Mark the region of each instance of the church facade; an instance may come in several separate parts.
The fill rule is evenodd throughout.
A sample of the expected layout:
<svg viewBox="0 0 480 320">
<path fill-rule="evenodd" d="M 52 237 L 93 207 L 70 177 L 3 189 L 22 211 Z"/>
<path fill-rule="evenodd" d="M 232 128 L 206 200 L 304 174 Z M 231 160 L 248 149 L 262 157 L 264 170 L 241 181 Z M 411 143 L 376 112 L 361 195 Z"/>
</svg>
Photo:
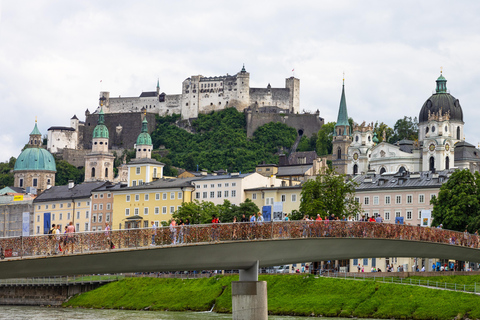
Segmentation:
<svg viewBox="0 0 480 320">
<path fill-rule="evenodd" d="M 373 129 L 373 123 L 349 126 L 344 89 L 342 87 L 342 95 L 337 122 L 333 139 L 333 151 L 332 162 L 337 172 L 352 175 L 370 172 L 377 174 L 408 171 L 409 172 L 440 171 L 452 168 L 467 168 L 473 172 L 480 170 L 480 152 L 472 145 L 464 141 L 464 129 L 463 112 L 458 99 L 451 95 L 447 90 L 445 77 L 441 74 L 437 79 L 435 93 L 427 99 L 421 108 L 419 115 L 418 134 L 418 141 L 402 140 L 394 144 L 388 143 L 385 138 L 380 143 Z"/>
</svg>

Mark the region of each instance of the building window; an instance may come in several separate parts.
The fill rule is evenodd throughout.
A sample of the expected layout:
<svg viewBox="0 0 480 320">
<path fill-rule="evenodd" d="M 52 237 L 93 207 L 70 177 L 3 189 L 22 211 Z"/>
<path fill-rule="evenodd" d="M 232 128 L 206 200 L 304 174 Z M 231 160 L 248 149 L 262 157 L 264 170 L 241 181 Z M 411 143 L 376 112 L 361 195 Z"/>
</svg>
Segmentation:
<svg viewBox="0 0 480 320">
<path fill-rule="evenodd" d="M 281 202 L 286 202 L 286 196 L 287 195 L 283 194 L 281 196 Z"/>
<path fill-rule="evenodd" d="M 149 201 L 149 194 L 145 194 L 144 197 L 145 201 Z"/>
<path fill-rule="evenodd" d="M 165 200 L 167 200 L 167 193 L 163 193 L 162 195 L 162 199 Z"/>
<path fill-rule="evenodd" d="M 109 202 L 106 206 L 106 209 L 109 210 L 111 209 L 111 205 Z"/>
<path fill-rule="evenodd" d="M 223 192 L 219 191 L 217 193 L 217 198 L 221 198 L 222 197 L 222 193 Z"/>
<path fill-rule="evenodd" d="M 385 196 L 385 204 L 390 204 L 391 202 L 391 197 L 389 196 Z"/>
<path fill-rule="evenodd" d="M 160 200 L 160 195 L 161 194 L 157 193 L 155 195 L 155 200 Z"/>
<path fill-rule="evenodd" d="M 196 199 L 200 199 L 200 192 L 196 192 Z"/>
<path fill-rule="evenodd" d="M 436 196 L 435 194 L 434 194 L 430 194 L 430 200 L 434 199 L 432 198 Z"/>
<path fill-rule="evenodd" d="M 229 187 L 229 183 L 225 183 L 225 187 Z"/>
<path fill-rule="evenodd" d="M 220 183 L 216 185 L 218 186 L 217 187 L 221 188 L 222 186 L 222 184 Z"/>
<path fill-rule="evenodd" d="M 59 220 L 63 220 L 63 213 L 59 213 Z"/>
<path fill-rule="evenodd" d="M 213 188 L 216 186 L 213 184 L 211 184 L 210 187 Z"/>
<path fill-rule="evenodd" d="M 412 204 L 413 200 L 413 196 L 411 195 L 407 195 L 407 204 Z"/>
<path fill-rule="evenodd" d="M 63 208 L 63 204 L 60 204 L 60 208 Z"/>
<path fill-rule="evenodd" d="M 138 202 L 140 197 L 139 194 L 136 194 L 135 197 L 135 201 Z"/>
<path fill-rule="evenodd" d="M 53 213 L 52 216 L 52 221 L 55 220 L 55 213 Z"/>
<path fill-rule="evenodd" d="M 359 197 L 355 197 L 355 199 L 354 199 L 356 203 L 360 203 L 360 198 Z"/>
<path fill-rule="evenodd" d="M 148 215 L 149 213 L 149 209 L 150 208 L 146 207 L 144 209 L 144 215 Z"/>
<path fill-rule="evenodd" d="M 232 187 L 235 187 L 236 185 L 236 183 L 234 182 L 232 182 Z"/>
<path fill-rule="evenodd" d="M 396 202 L 394 203 L 398 204 L 401 204 L 401 197 L 402 196 L 398 195 L 396 197 Z"/>
<path fill-rule="evenodd" d="M 210 198 L 214 198 L 215 193 L 216 192 L 212 191 L 210 193 Z"/>
<path fill-rule="evenodd" d="M 368 258 L 364 258 L 363 260 L 363 264 L 364 266 L 368 266 Z"/>
<path fill-rule="evenodd" d="M 178 199 L 182 199 L 183 195 L 181 191 L 179 192 L 178 193 Z"/>
<path fill-rule="evenodd" d="M 104 197 L 104 195 L 102 194 L 100 194 L 100 198 L 103 199 Z"/>
<path fill-rule="evenodd" d="M 101 223 L 102 223 L 103 219 L 103 215 L 101 214 L 99 214 L 98 217 L 98 222 Z"/>
<path fill-rule="evenodd" d="M 155 207 L 154 210 L 154 214 L 158 215 L 160 212 L 160 208 L 159 207 Z"/>
<path fill-rule="evenodd" d="M 205 199 L 207 198 L 207 192 L 203 192 L 202 195 L 204 200 Z"/>
<path fill-rule="evenodd" d="M 369 197 L 364 197 L 364 205 L 369 205 Z"/>
<path fill-rule="evenodd" d="M 224 197 L 227 198 L 229 194 L 229 192 L 230 191 L 226 190 L 224 192 Z"/>
<path fill-rule="evenodd" d="M 170 206 L 170 212 L 172 215 L 175 211 L 175 207 L 174 206 Z"/>
<path fill-rule="evenodd" d="M 406 219 L 408 220 L 412 220 L 412 211 L 408 210 L 410 211 L 406 211 Z"/>
<path fill-rule="evenodd" d="M 134 208 L 134 215 L 139 215 L 139 208 Z"/>
<path fill-rule="evenodd" d="M 93 210 L 97 210 L 97 205 L 95 203 L 93 206 Z"/>
<path fill-rule="evenodd" d="M 291 200 L 292 202 L 296 202 L 297 200 L 297 195 L 296 194 L 292 194 L 291 196 Z"/>
<path fill-rule="evenodd" d="M 86 211 L 85 216 L 86 219 L 90 218 L 89 217 L 89 211 Z"/>
<path fill-rule="evenodd" d="M 127 208 L 125 210 L 125 215 L 128 216 L 130 215 L 130 210 L 131 209 Z"/>
<path fill-rule="evenodd" d="M 97 199 L 98 197 L 98 195 L 96 193 L 94 196 L 94 199 Z"/>
<path fill-rule="evenodd" d="M 162 208 L 162 214 L 167 214 L 167 208 L 168 207 L 164 206 Z"/>
<path fill-rule="evenodd" d="M 419 210 L 418 213 L 418 219 L 421 220 L 421 216 L 422 210 Z"/>
<path fill-rule="evenodd" d="M 107 198 L 111 198 L 111 194 L 109 192 L 107 195 Z"/>
<path fill-rule="evenodd" d="M 141 172 L 141 168 L 140 167 L 136 167 L 136 173 L 138 176 Z"/>
<path fill-rule="evenodd" d="M 419 203 L 424 203 L 425 201 L 425 196 L 422 194 L 420 194 L 419 197 Z"/>
<path fill-rule="evenodd" d="M 97 219 L 97 215 L 93 214 L 92 217 L 92 222 L 95 223 L 96 223 Z"/>
<path fill-rule="evenodd" d="M 47 205 L 45 205 L 45 209 L 48 209 L 50 207 Z"/>
<path fill-rule="evenodd" d="M 231 197 L 236 197 L 236 190 L 232 190 L 231 193 Z"/>
<path fill-rule="evenodd" d="M 170 195 L 170 199 L 173 199 L 171 200 L 175 199 L 175 192 L 171 192 Z"/>
<path fill-rule="evenodd" d="M 379 196 L 374 196 L 373 199 L 373 205 L 379 205 Z"/>
<path fill-rule="evenodd" d="M 67 220 L 70 220 L 71 218 L 71 214 L 69 211 L 67 214 Z"/>
<path fill-rule="evenodd" d="M 258 194 L 254 193 L 252 195 L 252 200 L 256 200 L 257 199 L 257 195 Z"/>
<path fill-rule="evenodd" d="M 76 219 L 80 219 L 80 213 L 78 210 L 77 213 Z"/>
<path fill-rule="evenodd" d="M 384 219 L 386 220 L 390 220 L 390 212 L 386 211 L 388 212 L 384 212 Z"/>
<path fill-rule="evenodd" d="M 401 217 L 401 212 L 400 211 L 396 211 L 395 213 L 395 217 Z"/>
<path fill-rule="evenodd" d="M 55 209 L 56 207 L 56 205 L 54 204 L 52 204 L 52 209 Z"/>
<path fill-rule="evenodd" d="M 103 210 L 103 204 L 100 204 L 99 206 L 99 210 Z"/>
<path fill-rule="evenodd" d="M 33 187 L 37 187 L 38 185 L 38 180 L 39 179 L 35 178 L 33 180 Z"/>
<path fill-rule="evenodd" d="M 131 195 L 130 197 L 130 195 L 126 195 L 126 202 L 130 202 Z"/>
<path fill-rule="evenodd" d="M 110 222 L 110 214 L 106 214 L 106 222 Z"/>
<path fill-rule="evenodd" d="M 132 181 L 132 186 L 136 186 L 137 185 L 137 181 L 135 180 Z"/>
<path fill-rule="evenodd" d="M 23 181 L 24 181 L 22 177 L 20 180 L 19 178 L 19 187 L 22 188 L 23 188 Z"/>
<path fill-rule="evenodd" d="M 203 188 L 207 188 L 208 187 L 206 183 L 205 185 L 204 183 Z"/>
</svg>

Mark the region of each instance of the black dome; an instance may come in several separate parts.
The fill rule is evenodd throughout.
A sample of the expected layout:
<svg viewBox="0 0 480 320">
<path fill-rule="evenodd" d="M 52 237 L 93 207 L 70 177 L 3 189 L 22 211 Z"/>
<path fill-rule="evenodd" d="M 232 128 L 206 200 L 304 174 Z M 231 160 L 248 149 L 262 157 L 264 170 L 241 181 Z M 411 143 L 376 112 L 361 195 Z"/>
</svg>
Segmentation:
<svg viewBox="0 0 480 320">
<path fill-rule="evenodd" d="M 419 115 L 419 123 L 426 122 L 428 121 L 428 115 L 430 110 L 430 114 L 437 113 L 442 109 L 442 114 L 450 113 L 450 120 L 455 120 L 463 122 L 463 112 L 458 99 L 457 99 L 448 93 L 436 93 L 431 96 L 424 104 L 421 109 Z"/>
</svg>

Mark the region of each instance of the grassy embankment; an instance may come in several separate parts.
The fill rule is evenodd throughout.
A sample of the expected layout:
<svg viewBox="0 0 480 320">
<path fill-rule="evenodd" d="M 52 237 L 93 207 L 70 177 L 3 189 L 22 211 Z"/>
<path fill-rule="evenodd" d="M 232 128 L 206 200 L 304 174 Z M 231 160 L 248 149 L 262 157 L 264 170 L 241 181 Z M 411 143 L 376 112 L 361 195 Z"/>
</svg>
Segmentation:
<svg viewBox="0 0 480 320">
<path fill-rule="evenodd" d="M 270 314 L 285 315 L 360 317 L 411 319 L 452 319 L 456 317 L 475 319 L 480 318 L 480 297 L 470 294 L 394 284 L 322 278 L 302 275 L 271 275 L 258 277 L 268 282 L 268 306 Z M 239 277 L 217 277 L 215 278 L 190 280 L 175 279 L 131 278 L 108 284 L 97 289 L 72 298 L 64 306 L 95 308 L 167 310 L 176 311 L 192 310 L 197 311 L 209 311 L 213 305 L 216 312 L 231 312 L 231 282 Z"/>
</svg>

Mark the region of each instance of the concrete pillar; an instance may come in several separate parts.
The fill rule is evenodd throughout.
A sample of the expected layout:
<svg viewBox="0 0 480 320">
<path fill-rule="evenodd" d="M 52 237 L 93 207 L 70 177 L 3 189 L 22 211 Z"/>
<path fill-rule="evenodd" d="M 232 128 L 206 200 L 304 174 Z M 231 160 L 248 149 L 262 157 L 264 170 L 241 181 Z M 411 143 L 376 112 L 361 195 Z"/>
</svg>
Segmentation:
<svg viewBox="0 0 480 320">
<path fill-rule="evenodd" d="M 263 281 L 258 281 L 258 273 L 259 261 L 256 261 L 253 266 L 248 269 L 239 270 L 240 276 L 240 281 L 232 282 L 232 320 L 268 320 L 267 282 Z"/>
</svg>

